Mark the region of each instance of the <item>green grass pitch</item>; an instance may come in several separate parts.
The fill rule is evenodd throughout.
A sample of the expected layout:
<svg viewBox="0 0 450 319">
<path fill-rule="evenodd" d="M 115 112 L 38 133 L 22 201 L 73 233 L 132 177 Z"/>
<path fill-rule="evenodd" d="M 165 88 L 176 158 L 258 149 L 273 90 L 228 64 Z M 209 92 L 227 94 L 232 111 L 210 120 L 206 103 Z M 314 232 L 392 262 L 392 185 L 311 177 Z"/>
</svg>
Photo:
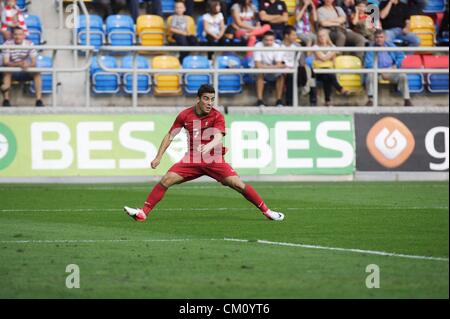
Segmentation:
<svg viewBox="0 0 450 319">
<path fill-rule="evenodd" d="M 239 194 L 216 183 L 188 183 L 171 188 L 146 223 L 136 223 L 122 212 L 123 205 L 140 206 L 153 185 L 136 184 L 48 185 L 0 185 L 0 298 L 449 298 L 449 209 L 448 183 L 430 182 L 400 182 L 282 183 L 252 183 L 271 208 L 286 213 L 284 222 L 270 222 Z M 66 289 L 66 267 L 74 263 L 80 268 L 80 289 Z M 366 288 L 366 267 L 369 263 L 379 265 L 380 288 Z M 414 258 L 368 254 L 365 250 L 419 256 Z M 256 240 L 309 245 L 314 247 L 265 244 Z M 330 248 L 345 248 L 341 250 L 319 249 L 315 246 Z M 224 237 L 250 241 L 227 241 Z M 424 255 L 442 259 L 421 259 Z M 360 249 L 365 251 L 351 251 L 347 249 Z"/>
</svg>

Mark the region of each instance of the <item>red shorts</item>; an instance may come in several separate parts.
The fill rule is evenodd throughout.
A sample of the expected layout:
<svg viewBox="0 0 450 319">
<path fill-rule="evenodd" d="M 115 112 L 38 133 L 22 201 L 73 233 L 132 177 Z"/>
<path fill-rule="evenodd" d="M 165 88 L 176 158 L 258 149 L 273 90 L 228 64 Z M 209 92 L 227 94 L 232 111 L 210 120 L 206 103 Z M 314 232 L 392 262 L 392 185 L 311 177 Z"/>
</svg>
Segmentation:
<svg viewBox="0 0 450 319">
<path fill-rule="evenodd" d="M 222 183 L 225 178 L 231 176 L 237 176 L 237 174 L 234 170 L 229 164 L 224 161 L 219 163 L 220 162 L 206 163 L 185 163 L 181 161 L 172 166 L 169 171 L 177 174 L 184 178 L 183 182 L 195 179 L 204 175 L 209 176 Z"/>
</svg>

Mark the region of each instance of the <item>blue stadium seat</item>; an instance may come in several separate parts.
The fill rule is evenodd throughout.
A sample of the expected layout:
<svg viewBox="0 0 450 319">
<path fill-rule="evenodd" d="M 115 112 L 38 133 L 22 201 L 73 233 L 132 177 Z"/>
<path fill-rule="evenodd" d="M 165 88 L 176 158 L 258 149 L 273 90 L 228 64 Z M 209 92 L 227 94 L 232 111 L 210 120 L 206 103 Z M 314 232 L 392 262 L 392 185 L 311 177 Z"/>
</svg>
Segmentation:
<svg viewBox="0 0 450 319">
<path fill-rule="evenodd" d="M 244 59 L 243 57 L 242 64 L 243 68 L 252 69 L 254 68 L 255 64 L 253 57 L 245 57 Z M 243 82 L 248 85 L 256 83 L 255 82 L 255 76 L 252 74 L 244 74 L 243 77 Z"/>
<path fill-rule="evenodd" d="M 29 34 L 26 38 L 34 43 L 32 44 L 39 45 L 42 43 L 42 38 L 41 40 L 42 34 L 42 26 L 41 21 L 39 17 L 34 15 L 27 15 L 29 14 L 25 15 L 24 14 L 25 22 L 29 31 Z"/>
<path fill-rule="evenodd" d="M 424 13 L 433 13 L 444 12 L 445 10 L 445 0 L 428 0 L 426 5 L 424 9 L 423 10 Z"/>
<path fill-rule="evenodd" d="M 428 86 L 428 91 L 434 93 L 449 93 L 449 74 L 428 74 L 427 78 Z M 423 58 L 425 68 L 434 68 L 449 69 L 449 56 L 440 56 L 424 55 Z"/>
<path fill-rule="evenodd" d="M 19 8 L 20 9 L 23 11 L 25 11 L 25 10 L 27 6 L 28 5 L 27 0 L 17 0 L 16 4 Z"/>
<path fill-rule="evenodd" d="M 148 74 L 138 74 L 137 79 L 137 85 L 138 93 L 145 94 L 149 93 L 151 90 L 151 76 Z M 133 78 L 132 73 L 125 73 L 123 76 L 124 91 L 129 94 L 132 94 L 133 82 Z M 148 59 L 142 56 L 137 56 L 136 60 L 138 69 L 149 69 L 150 65 Z M 122 61 L 122 68 L 133 68 L 133 56 L 125 56 Z"/>
<path fill-rule="evenodd" d="M 161 5 L 163 14 L 172 14 L 174 13 L 175 5 L 175 0 L 161 0 Z"/>
<path fill-rule="evenodd" d="M 1 32 L 0 34 L 0 44 L 1 46 L 4 42 L 3 34 Z"/>
<path fill-rule="evenodd" d="M 424 79 L 422 74 L 407 74 L 408 82 L 409 89 L 411 93 L 419 93 L 423 91 L 424 90 L 423 79 Z M 404 69 L 418 69 L 423 68 L 423 64 L 422 57 L 419 55 L 406 55 L 402 62 L 401 68 Z"/>
<path fill-rule="evenodd" d="M 239 74 L 224 74 L 219 76 L 219 93 L 240 93 L 242 90 L 242 76 Z M 217 67 L 221 69 L 230 68 L 241 68 L 242 64 L 240 58 L 234 55 L 222 55 L 217 57 L 216 62 Z"/>
<path fill-rule="evenodd" d="M 41 72 L 42 84 L 42 93 L 44 94 L 48 94 L 52 93 L 52 88 L 53 78 L 52 73 L 48 72 L 43 72 L 42 74 Z M 50 68 L 53 66 L 53 62 L 51 57 L 49 56 L 38 56 L 36 60 L 36 67 L 41 68 Z M 30 93 L 35 94 L 35 86 L 34 81 L 33 81 L 30 87 Z"/>
<path fill-rule="evenodd" d="M 105 37 L 103 27 L 103 21 L 101 17 L 97 15 L 89 15 L 90 23 L 89 21 L 90 29 L 90 34 L 89 38 L 90 40 L 90 44 L 98 49 L 105 41 Z M 82 45 L 86 45 L 87 35 L 87 19 L 85 15 L 80 15 L 77 30 L 77 35 L 78 39 L 77 40 L 78 44 Z"/>
<path fill-rule="evenodd" d="M 208 83 L 211 84 L 211 74 L 204 73 L 206 74 L 185 74 L 184 79 L 184 89 L 187 94 L 196 94 L 201 85 Z M 189 55 L 184 58 L 181 66 L 185 69 L 209 69 L 211 68 L 209 60 L 204 56 L 193 55 Z"/>
<path fill-rule="evenodd" d="M 204 27 L 203 16 L 201 15 L 199 15 L 197 19 L 197 24 L 196 22 L 197 30 L 197 37 L 198 41 L 200 44 L 204 44 L 207 43 L 207 40 L 204 34 Z"/>
<path fill-rule="evenodd" d="M 90 67 L 90 72 L 92 84 L 92 88 L 93 92 L 98 94 L 107 93 L 115 93 L 119 92 L 120 88 L 120 77 L 118 73 L 107 72 L 102 70 L 98 64 L 97 60 L 97 56 L 95 56 Z M 116 58 L 109 56 L 102 56 L 101 59 L 105 66 L 109 68 L 117 68 L 118 64 Z"/>
<path fill-rule="evenodd" d="M 130 46 L 134 44 L 135 40 L 135 30 L 134 23 L 133 19 L 129 16 L 125 15 L 112 15 L 107 18 L 106 23 L 106 32 L 108 40 L 108 43 L 114 46 Z"/>
</svg>

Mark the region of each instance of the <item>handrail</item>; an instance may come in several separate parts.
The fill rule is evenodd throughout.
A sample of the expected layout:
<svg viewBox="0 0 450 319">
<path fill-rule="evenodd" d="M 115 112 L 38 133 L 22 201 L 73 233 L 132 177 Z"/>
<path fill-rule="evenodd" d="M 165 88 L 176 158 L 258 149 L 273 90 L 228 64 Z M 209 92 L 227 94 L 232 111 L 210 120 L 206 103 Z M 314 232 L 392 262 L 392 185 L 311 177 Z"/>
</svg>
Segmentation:
<svg viewBox="0 0 450 319">
<path fill-rule="evenodd" d="M 449 52 L 449 47 L 341 47 L 297 47 L 291 48 L 281 47 L 277 47 L 276 51 L 295 53 L 294 66 L 292 69 L 283 69 L 279 68 L 269 69 L 246 69 L 242 68 L 238 69 L 234 68 L 220 69 L 215 66 L 210 72 L 205 72 L 206 69 L 136 69 L 136 57 L 139 52 L 194 52 L 248 52 L 250 51 L 273 52 L 275 48 L 259 47 L 233 47 L 191 46 L 183 47 L 177 46 L 175 50 L 169 46 L 102 46 L 99 50 L 97 57 L 98 64 L 102 70 L 109 72 L 128 73 L 132 72 L 133 76 L 133 85 L 132 106 L 136 108 L 138 99 L 137 90 L 137 74 L 149 74 L 161 73 L 168 74 L 174 73 L 181 74 L 198 74 L 213 73 L 213 81 L 216 93 L 216 103 L 219 103 L 218 86 L 219 78 L 219 74 L 276 74 L 280 73 L 293 74 L 293 106 L 297 108 L 298 104 L 297 70 L 299 54 L 303 52 L 324 52 L 394 52 Z M 321 74 L 327 73 L 332 74 L 371 74 L 377 79 L 379 73 L 436 73 L 440 74 L 449 72 L 448 69 L 381 69 L 377 68 L 377 61 L 378 55 L 374 54 L 374 67 L 361 69 L 313 69 L 314 73 Z M 100 59 L 104 52 L 131 52 L 133 55 L 133 68 L 107 68 Z M 373 106 L 378 108 L 378 81 L 373 81 L 374 89 Z"/>
</svg>

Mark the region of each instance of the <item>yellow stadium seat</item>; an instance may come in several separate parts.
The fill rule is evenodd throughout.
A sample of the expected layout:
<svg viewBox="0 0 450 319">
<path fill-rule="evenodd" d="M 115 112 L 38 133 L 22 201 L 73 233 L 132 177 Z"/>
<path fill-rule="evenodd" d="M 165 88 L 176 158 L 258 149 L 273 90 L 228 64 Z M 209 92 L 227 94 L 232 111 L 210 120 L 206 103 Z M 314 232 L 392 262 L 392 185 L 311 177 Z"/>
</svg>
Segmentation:
<svg viewBox="0 0 450 319">
<path fill-rule="evenodd" d="M 354 93 L 361 92 L 362 88 L 361 74 L 338 74 L 337 77 L 339 83 L 347 90 Z M 347 55 L 344 55 L 336 57 L 335 62 L 335 69 L 362 69 L 362 62 L 358 57 L 354 56 Z"/>
<path fill-rule="evenodd" d="M 290 15 L 288 18 L 288 25 L 293 26 L 295 26 L 296 22 L 296 18 L 295 15 Z"/>
<path fill-rule="evenodd" d="M 141 45 L 146 46 L 164 46 L 164 38 L 165 34 L 164 21 L 162 17 L 155 15 L 142 15 L 138 17 L 136 25 L 136 31 L 138 35 Z"/>
<path fill-rule="evenodd" d="M 415 15 L 410 17 L 410 30 L 414 33 L 420 38 L 421 42 L 420 46 L 434 46 L 435 40 L 435 26 L 433 21 L 431 17 L 419 15 Z"/>
<path fill-rule="evenodd" d="M 296 0 L 283 0 L 285 3 L 287 7 L 287 10 L 289 14 L 293 14 L 295 13 L 296 5 Z"/>
<path fill-rule="evenodd" d="M 172 34 L 170 31 L 170 27 L 171 21 L 173 16 L 169 16 L 167 20 L 166 26 L 166 32 L 168 43 L 175 43 L 175 41 L 172 36 Z M 195 37 L 196 35 L 196 27 L 194 19 L 190 16 L 187 16 L 188 22 L 188 29 L 189 33 L 194 35 Z"/>
<path fill-rule="evenodd" d="M 177 96 L 182 94 L 181 83 L 181 78 L 179 74 L 160 74 L 154 73 L 154 96 Z M 152 58 L 152 69 L 177 69 L 181 68 L 179 60 L 176 57 L 167 55 L 163 55 Z"/>
</svg>

